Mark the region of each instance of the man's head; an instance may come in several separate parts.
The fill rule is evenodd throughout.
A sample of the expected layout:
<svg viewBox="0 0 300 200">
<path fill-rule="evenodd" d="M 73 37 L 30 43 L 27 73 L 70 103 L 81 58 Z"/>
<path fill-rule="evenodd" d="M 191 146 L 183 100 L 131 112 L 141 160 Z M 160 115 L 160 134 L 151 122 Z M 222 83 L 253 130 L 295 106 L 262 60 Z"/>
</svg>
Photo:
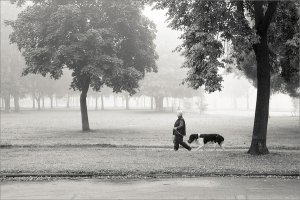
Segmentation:
<svg viewBox="0 0 300 200">
<path fill-rule="evenodd" d="M 189 137 L 188 143 L 191 144 L 191 143 L 199 138 L 198 134 L 191 134 Z"/>
<path fill-rule="evenodd" d="M 180 110 L 177 111 L 177 116 L 178 118 L 182 117 L 182 111 Z"/>
</svg>

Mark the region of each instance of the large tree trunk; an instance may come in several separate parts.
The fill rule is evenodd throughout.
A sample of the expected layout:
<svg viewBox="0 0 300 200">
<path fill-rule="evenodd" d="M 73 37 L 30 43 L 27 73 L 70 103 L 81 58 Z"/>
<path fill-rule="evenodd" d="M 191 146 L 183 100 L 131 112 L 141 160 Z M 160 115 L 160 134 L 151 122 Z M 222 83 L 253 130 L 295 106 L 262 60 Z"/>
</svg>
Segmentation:
<svg viewBox="0 0 300 200">
<path fill-rule="evenodd" d="M 269 56 L 267 36 L 267 31 L 273 15 L 276 9 L 277 2 L 269 3 L 267 10 L 264 15 L 263 2 L 254 2 L 255 14 L 255 23 L 258 35 L 260 36 L 260 43 L 253 45 L 256 57 L 257 65 L 257 97 L 255 115 L 253 132 L 251 146 L 247 152 L 253 155 L 268 154 L 269 153 L 268 149 L 266 145 L 266 141 L 268 121 L 269 111 L 270 89 L 270 71 Z"/>
<path fill-rule="evenodd" d="M 14 104 L 15 112 L 19 112 L 20 111 L 19 100 L 19 96 L 20 95 L 16 94 L 12 97 L 14 97 Z"/>
<path fill-rule="evenodd" d="M 248 153 L 256 155 L 263 154 L 267 154 L 269 153 L 268 149 L 266 145 L 266 139 L 268 122 L 269 110 L 270 86 L 270 70 L 267 46 L 264 47 L 262 43 L 256 50 L 257 70 L 257 95 L 255 115 L 253 132 L 251 145 Z"/>
<path fill-rule="evenodd" d="M 10 110 L 10 95 L 9 94 L 4 96 L 5 106 L 5 112 L 9 112 Z"/>
<path fill-rule="evenodd" d="M 86 98 L 87 100 L 87 94 L 89 87 L 89 83 L 84 83 L 84 87 L 83 85 L 80 97 L 80 107 L 81 111 L 82 125 L 82 131 L 90 131 L 89 124 L 87 109 L 87 103 Z"/>
</svg>

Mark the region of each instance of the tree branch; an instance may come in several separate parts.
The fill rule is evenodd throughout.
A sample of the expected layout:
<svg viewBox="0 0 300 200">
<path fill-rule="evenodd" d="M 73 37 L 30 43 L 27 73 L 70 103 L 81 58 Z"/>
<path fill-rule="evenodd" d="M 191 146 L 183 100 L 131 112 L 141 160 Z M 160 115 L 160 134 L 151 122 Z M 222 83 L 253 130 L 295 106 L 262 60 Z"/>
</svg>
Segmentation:
<svg viewBox="0 0 300 200">
<path fill-rule="evenodd" d="M 255 27 L 259 34 L 260 31 L 262 31 L 262 27 L 264 18 L 263 11 L 263 2 L 261 1 L 255 1 L 254 4 L 255 21 Z"/>
<path fill-rule="evenodd" d="M 251 29 L 248 23 L 247 24 L 247 20 L 245 16 L 244 9 L 244 1 L 237 1 L 236 4 L 237 7 L 237 11 L 241 20 L 243 25 L 244 25 L 246 29 Z"/>
<path fill-rule="evenodd" d="M 277 7 L 278 1 L 269 1 L 268 3 L 268 7 L 266 13 L 265 12 L 264 23 L 264 27 L 267 28 L 268 28 L 270 24 L 272 19 Z"/>
<path fill-rule="evenodd" d="M 245 2 L 241 1 L 237 1 L 236 4 L 238 13 L 246 20 L 244 13 L 244 4 L 243 3 Z"/>
</svg>

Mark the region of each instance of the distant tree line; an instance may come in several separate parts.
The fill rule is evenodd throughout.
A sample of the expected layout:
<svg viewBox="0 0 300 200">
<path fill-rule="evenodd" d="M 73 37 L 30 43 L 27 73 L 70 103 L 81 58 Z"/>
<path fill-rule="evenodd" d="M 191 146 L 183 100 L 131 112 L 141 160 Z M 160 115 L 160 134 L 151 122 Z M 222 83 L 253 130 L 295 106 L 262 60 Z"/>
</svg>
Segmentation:
<svg viewBox="0 0 300 200">
<path fill-rule="evenodd" d="M 73 89 L 80 89 L 85 81 L 81 80 L 83 72 L 90 72 L 90 86 L 96 90 L 90 92 L 90 96 L 96 98 L 95 109 L 105 109 L 104 96 L 121 96 L 125 104 L 125 109 L 130 109 L 129 102 L 135 92 L 135 96 L 149 96 L 151 100 L 151 110 L 164 111 L 163 101 L 171 97 L 175 98 L 192 97 L 193 95 L 200 96 L 204 99 L 203 92 L 198 92 L 181 85 L 182 72 L 174 70 L 174 63 L 178 63 L 176 56 L 170 57 L 172 49 L 164 48 L 163 56 L 160 60 L 160 73 L 147 75 L 145 80 L 140 81 L 141 89 L 135 89 L 139 80 L 144 76 L 147 71 L 156 70 L 155 60 L 157 59 L 153 44 L 154 32 L 154 25 L 142 15 L 138 14 L 141 18 L 134 22 L 124 18 L 117 24 L 111 21 L 103 22 L 107 27 L 114 28 L 119 35 L 112 35 L 108 37 L 108 32 L 103 29 L 98 33 L 88 27 L 99 26 L 96 24 L 92 25 L 90 20 L 94 17 L 93 14 L 101 15 L 104 10 L 91 11 L 74 19 L 74 13 L 83 11 L 77 10 L 72 6 L 78 4 L 80 1 L 67 1 L 63 3 L 56 1 L 52 1 L 53 10 L 49 11 L 44 1 L 33 1 L 35 4 L 26 8 L 22 13 L 23 17 L 19 17 L 16 21 L 8 21 L 16 18 L 16 10 L 21 11 L 18 7 L 10 5 L 5 10 L 6 14 L 6 27 L 3 23 L 3 32 L 1 36 L 3 50 L 3 57 L 1 65 L 3 66 L 1 83 L 2 87 L 1 96 L 5 101 L 5 112 L 10 110 L 10 97 L 14 97 L 15 110 L 19 112 L 19 99 L 29 95 L 32 100 L 32 107 L 39 109 L 45 108 L 45 99 L 50 98 L 50 109 L 54 106 L 54 98 L 66 98 L 66 107 L 69 107 L 70 96 L 79 95 Z M 133 5 L 134 1 L 113 1 L 107 5 L 106 1 L 80 5 L 82 10 L 87 6 L 94 6 L 99 5 L 108 7 L 112 6 L 127 12 L 139 13 L 142 7 L 140 3 Z M 94 52 L 90 52 L 91 55 L 96 52 L 113 48 L 110 43 L 102 44 L 104 38 L 108 42 L 113 38 L 118 36 L 126 39 L 120 39 L 118 49 L 114 49 L 110 56 L 105 53 L 99 57 L 91 57 L 83 55 L 81 51 L 86 51 L 94 48 L 91 44 L 102 38 Z M 65 33 L 73 29 L 82 28 L 82 31 L 66 38 Z M 141 26 L 136 22 L 144 24 L 142 29 L 132 32 L 132 28 Z M 68 27 L 67 24 L 76 23 L 83 27 Z M 121 16 L 111 13 L 111 20 Z M 11 1 L 19 5 L 23 5 L 24 1 Z M 53 17 L 53 22 L 48 22 L 48 17 Z M 109 8 L 105 8 L 106 12 L 114 11 Z M 82 18 L 86 18 L 87 22 L 81 22 Z M 77 74 L 77 68 L 81 70 L 81 74 Z M 38 43 L 33 37 L 40 38 Z M 65 27 L 57 23 L 59 22 L 64 23 Z M 120 95 L 113 93 L 123 91 Z M 23 57 L 17 47 L 22 50 Z M 101 102 L 98 106 L 98 97 Z M 60 45 L 67 42 L 71 44 Z M 27 24 L 27 29 L 22 28 Z M 58 50 L 52 52 L 53 48 Z M 62 69 L 69 66 L 69 69 Z M 58 20 L 68 20 L 63 22 Z M 37 46 L 32 49 L 32 45 Z M 69 13 L 72 17 L 68 18 Z M 10 44 L 12 42 L 18 45 Z M 53 80 L 59 77 L 61 79 Z M 103 36 L 97 34 L 104 34 Z M 44 76 L 34 74 L 40 74 Z"/>
</svg>

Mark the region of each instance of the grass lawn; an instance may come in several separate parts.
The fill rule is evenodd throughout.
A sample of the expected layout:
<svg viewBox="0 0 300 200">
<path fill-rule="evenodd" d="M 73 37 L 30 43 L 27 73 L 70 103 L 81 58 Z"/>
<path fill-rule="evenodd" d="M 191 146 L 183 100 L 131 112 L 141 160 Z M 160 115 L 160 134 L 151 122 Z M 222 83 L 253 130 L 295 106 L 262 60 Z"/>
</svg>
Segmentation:
<svg viewBox="0 0 300 200">
<path fill-rule="evenodd" d="M 176 153 L 172 149 L 172 128 L 176 117 L 175 113 L 160 113 L 141 111 L 89 111 L 90 127 L 94 130 L 85 133 L 81 132 L 81 120 L 79 111 L 55 111 L 24 111 L 20 113 L 1 114 L 1 174 L 14 173 L 87 173 L 103 175 L 108 174 L 112 175 L 141 176 L 179 176 L 183 175 L 192 176 L 207 174 L 299 174 L 300 168 L 300 147 L 299 118 L 295 117 L 271 117 L 269 121 L 268 136 L 268 146 L 271 152 L 268 156 L 252 156 L 245 153 L 250 144 L 253 122 L 253 117 L 249 117 L 217 115 L 202 115 L 194 113 L 186 113 L 184 117 L 187 125 L 187 134 L 198 133 L 221 133 L 225 138 L 226 151 L 189 152 L 182 149 Z"/>
<path fill-rule="evenodd" d="M 185 150 L 181 149 L 177 152 L 168 149 L 134 148 L 92 148 L 23 148 L 1 149 L 1 173 L 83 173 L 88 174 L 117 176 L 121 175 L 134 176 L 161 176 L 165 175 L 174 176 L 194 176 L 216 174 L 223 174 L 227 175 L 236 174 L 299 174 L 300 170 L 300 153 L 297 151 L 281 151 L 275 150 L 269 154 L 264 156 L 251 156 L 244 151 L 238 150 L 196 152 L 194 151 L 189 152 Z"/>
<path fill-rule="evenodd" d="M 34 146 L 57 145 L 73 145 L 84 144 L 88 145 L 95 144 L 125 145 L 138 146 L 147 146 L 170 147 L 172 144 L 172 128 L 176 118 L 175 113 L 159 113 L 143 111 L 89 111 L 89 116 L 90 126 L 93 131 L 86 133 L 81 132 L 81 124 L 80 111 L 24 111 L 20 113 L 1 114 L 1 145 L 30 145 Z M 195 113 L 186 113 L 184 116 L 187 126 L 187 135 L 194 133 L 219 133 L 225 137 L 225 145 L 229 148 L 246 148 L 250 146 L 253 124 L 253 117 L 237 116 L 211 115 L 202 115 Z M 300 148 L 299 117 L 271 117 L 269 120 L 267 145 L 270 149 L 275 148 Z"/>
</svg>

